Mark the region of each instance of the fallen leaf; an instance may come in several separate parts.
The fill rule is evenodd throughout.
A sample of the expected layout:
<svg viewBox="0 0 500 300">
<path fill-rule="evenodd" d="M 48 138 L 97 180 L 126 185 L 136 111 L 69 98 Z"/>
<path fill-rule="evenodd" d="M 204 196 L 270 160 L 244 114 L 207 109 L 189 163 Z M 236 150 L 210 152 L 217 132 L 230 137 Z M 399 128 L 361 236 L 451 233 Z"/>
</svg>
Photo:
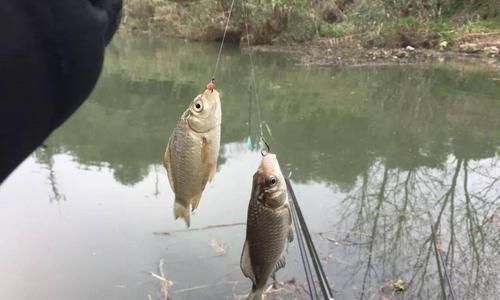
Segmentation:
<svg viewBox="0 0 500 300">
<path fill-rule="evenodd" d="M 215 238 L 212 238 L 210 244 L 211 246 L 214 250 L 219 256 L 222 256 L 226 254 L 226 250 L 224 245 L 219 241 Z"/>
<path fill-rule="evenodd" d="M 438 251 L 442 251 L 443 250 L 443 246 L 442 243 L 436 243 L 436 247 Z"/>
<path fill-rule="evenodd" d="M 396 292 L 401 292 L 405 290 L 406 289 L 405 284 L 405 283 L 402 279 L 397 279 L 399 280 L 395 280 L 397 281 L 392 284 L 393 288 Z"/>
<path fill-rule="evenodd" d="M 329 264 L 331 261 L 333 257 L 333 254 L 331 253 L 326 256 L 322 258 L 322 262 L 326 264 Z"/>
</svg>

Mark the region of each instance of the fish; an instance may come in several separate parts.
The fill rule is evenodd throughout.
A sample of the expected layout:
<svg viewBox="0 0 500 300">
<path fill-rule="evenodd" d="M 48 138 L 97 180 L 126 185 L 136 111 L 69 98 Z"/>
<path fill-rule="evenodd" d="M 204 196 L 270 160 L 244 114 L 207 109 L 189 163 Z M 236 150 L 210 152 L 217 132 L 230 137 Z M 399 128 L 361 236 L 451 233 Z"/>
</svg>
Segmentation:
<svg viewBox="0 0 500 300">
<path fill-rule="evenodd" d="M 262 157 L 261 162 L 254 176 L 250 201 L 248 206 L 246 236 L 240 260 L 240 267 L 244 275 L 252 281 L 252 290 L 249 295 L 248 300 L 260 300 L 269 277 L 282 268 L 287 264 L 284 254 L 287 242 L 293 242 L 293 234 L 291 213 L 288 198 L 286 183 L 275 154 L 268 153 Z"/>
<path fill-rule="evenodd" d="M 184 218 L 187 227 L 190 227 L 191 213 L 198 207 L 203 192 L 207 183 L 212 180 L 216 172 L 220 145 L 221 129 L 221 104 L 218 90 L 207 90 L 195 97 L 178 121 L 169 139 L 164 156 L 164 166 L 167 172 L 170 186 L 175 194 L 175 199 L 173 211 L 175 219 Z"/>
</svg>

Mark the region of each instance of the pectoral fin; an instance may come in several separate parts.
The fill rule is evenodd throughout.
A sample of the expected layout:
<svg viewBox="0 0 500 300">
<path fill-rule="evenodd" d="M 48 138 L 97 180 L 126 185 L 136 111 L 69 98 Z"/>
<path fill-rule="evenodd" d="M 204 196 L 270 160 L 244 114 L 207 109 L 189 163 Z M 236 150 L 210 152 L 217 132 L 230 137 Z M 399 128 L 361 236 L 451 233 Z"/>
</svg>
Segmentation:
<svg viewBox="0 0 500 300">
<path fill-rule="evenodd" d="M 210 148 L 211 146 L 209 140 L 205 137 L 203 137 L 202 140 L 201 158 L 202 163 L 208 162 L 206 161 L 208 160 L 210 153 Z"/>
<path fill-rule="evenodd" d="M 285 207 L 288 213 L 288 223 L 291 227 L 292 223 L 292 220 L 291 209 L 288 203 L 287 204 L 286 202 Z"/>
<path fill-rule="evenodd" d="M 175 193 L 175 189 L 173 180 L 173 176 L 171 168 L 171 156 L 169 148 L 170 148 L 170 144 L 168 144 L 164 156 L 164 166 L 167 172 L 167 174 L 169 181 L 170 186 L 173 192 Z"/>
<path fill-rule="evenodd" d="M 245 241 L 240 261 L 240 267 L 244 275 L 251 280 L 254 286 L 256 285 L 256 281 L 251 262 L 251 259 L 249 249 L 248 241 Z"/>
<path fill-rule="evenodd" d="M 289 227 L 288 236 L 288 241 L 289 243 L 293 242 L 294 238 L 294 234 L 292 226 Z"/>
<path fill-rule="evenodd" d="M 208 181 L 212 181 L 212 180 L 215 175 L 216 171 L 216 163 L 209 163 L 208 168 L 208 173 L 207 180 L 205 180 L 205 185 Z"/>
</svg>

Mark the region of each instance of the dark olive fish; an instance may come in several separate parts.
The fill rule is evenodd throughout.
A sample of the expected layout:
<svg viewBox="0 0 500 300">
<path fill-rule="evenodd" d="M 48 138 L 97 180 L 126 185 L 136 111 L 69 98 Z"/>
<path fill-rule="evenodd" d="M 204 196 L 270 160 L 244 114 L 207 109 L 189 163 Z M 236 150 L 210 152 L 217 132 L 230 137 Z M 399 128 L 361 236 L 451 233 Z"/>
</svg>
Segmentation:
<svg viewBox="0 0 500 300">
<path fill-rule="evenodd" d="M 275 155 L 269 153 L 262 158 L 259 168 L 253 177 L 253 184 L 247 217 L 247 227 L 246 238 L 241 256 L 240 265 L 242 271 L 246 277 L 252 280 L 252 291 L 247 299 L 256 300 L 262 299 L 263 291 L 270 276 L 279 269 L 284 267 L 286 262 L 283 256 L 287 240 L 292 241 L 293 237 L 291 214 L 288 199 L 286 184 Z"/>
</svg>

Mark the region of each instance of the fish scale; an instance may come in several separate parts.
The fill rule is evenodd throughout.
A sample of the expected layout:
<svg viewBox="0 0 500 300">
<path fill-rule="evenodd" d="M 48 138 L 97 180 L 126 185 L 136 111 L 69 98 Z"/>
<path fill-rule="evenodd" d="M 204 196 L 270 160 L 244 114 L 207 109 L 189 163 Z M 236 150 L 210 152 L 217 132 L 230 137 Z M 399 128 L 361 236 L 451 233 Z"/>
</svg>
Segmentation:
<svg viewBox="0 0 500 300">
<path fill-rule="evenodd" d="M 200 151 L 200 147 L 196 147 L 196 145 L 201 143 L 201 137 L 194 136 L 188 132 L 187 133 L 185 128 L 182 130 L 176 130 L 174 140 L 172 144 L 172 150 L 179 154 L 173 157 L 172 158 L 172 164 L 175 169 L 174 186 L 183 186 L 188 185 L 193 187 L 189 189 L 182 189 L 176 190 L 176 196 L 179 202 L 185 204 L 185 206 L 189 206 L 189 200 L 201 191 L 195 189 L 194 187 L 200 186 L 201 184 L 200 176 L 198 175 L 200 171 L 195 158 L 201 156 Z M 180 127 L 188 127 L 187 121 L 181 120 L 178 125 Z"/>
</svg>

